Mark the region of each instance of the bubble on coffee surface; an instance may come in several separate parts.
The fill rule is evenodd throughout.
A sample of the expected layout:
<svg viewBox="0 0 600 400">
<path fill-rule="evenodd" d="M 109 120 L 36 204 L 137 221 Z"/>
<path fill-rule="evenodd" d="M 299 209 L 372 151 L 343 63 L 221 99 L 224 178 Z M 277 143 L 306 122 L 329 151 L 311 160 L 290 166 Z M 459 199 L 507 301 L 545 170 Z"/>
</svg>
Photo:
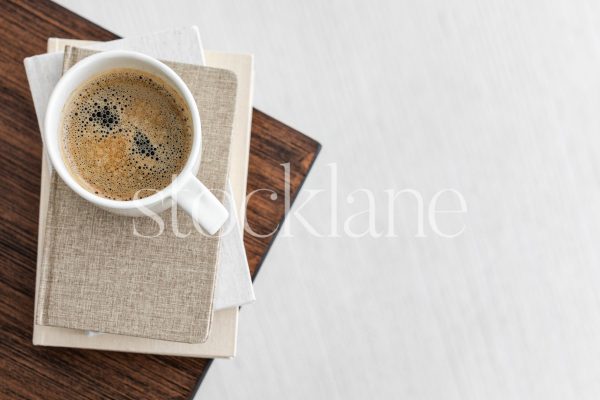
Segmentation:
<svg viewBox="0 0 600 400">
<path fill-rule="evenodd" d="M 117 69 L 98 76 L 87 82 L 72 95 L 63 112 L 63 151 L 70 168 L 88 190 L 109 199 L 124 200 L 146 197 L 169 185 L 173 175 L 179 174 L 188 158 L 192 142 L 192 127 L 189 112 L 181 96 L 156 76 L 131 69 Z"/>
</svg>

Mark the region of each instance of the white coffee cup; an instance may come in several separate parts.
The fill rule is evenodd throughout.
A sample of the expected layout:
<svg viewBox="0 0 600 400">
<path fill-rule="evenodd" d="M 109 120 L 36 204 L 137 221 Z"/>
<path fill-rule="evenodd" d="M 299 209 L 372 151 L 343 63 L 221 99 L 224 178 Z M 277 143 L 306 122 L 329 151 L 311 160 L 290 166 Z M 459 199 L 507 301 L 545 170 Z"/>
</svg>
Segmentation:
<svg viewBox="0 0 600 400">
<path fill-rule="evenodd" d="M 52 165 L 64 182 L 79 195 L 93 204 L 113 213 L 130 216 L 142 216 L 163 211 L 170 207 L 174 201 L 184 210 L 209 234 L 215 234 L 228 218 L 228 211 L 210 191 L 196 176 L 199 169 L 202 150 L 202 138 L 200 117 L 196 103 L 189 89 L 180 77 L 170 68 L 156 59 L 139 53 L 128 51 L 108 51 L 89 56 L 76 64 L 64 74 L 55 87 L 50 97 L 45 116 L 43 138 Z M 148 197 L 126 201 L 113 200 L 99 196 L 87 190 L 80 184 L 66 165 L 62 154 L 61 121 L 63 108 L 73 92 L 84 83 L 97 75 L 116 68 L 130 68 L 148 72 L 157 76 L 170 85 L 181 95 L 190 111 L 193 129 L 193 141 L 189 157 L 182 170 L 169 186 Z"/>
</svg>

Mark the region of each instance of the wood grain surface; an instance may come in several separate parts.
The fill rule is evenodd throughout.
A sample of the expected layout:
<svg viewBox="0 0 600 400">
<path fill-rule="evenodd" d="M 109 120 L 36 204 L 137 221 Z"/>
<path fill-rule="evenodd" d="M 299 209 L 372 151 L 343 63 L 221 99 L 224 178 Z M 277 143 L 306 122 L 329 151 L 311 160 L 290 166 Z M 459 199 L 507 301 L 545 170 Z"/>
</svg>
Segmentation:
<svg viewBox="0 0 600 400">
<path fill-rule="evenodd" d="M 116 39 L 115 35 L 48 1 L 10 1 L 0 1 L 0 32 L 3 44 L 0 55 L 0 172 L 2 180 L 0 202 L 0 348 L 0 397 L 22 399 L 177 399 L 190 397 L 203 374 L 210 364 L 210 360 L 56 348 L 34 347 L 31 343 L 33 318 L 41 153 L 42 147 L 35 115 L 22 62 L 24 57 L 45 52 L 47 37 L 99 40 Z M 264 233 L 273 231 L 284 218 L 284 176 L 282 163 L 291 164 L 291 195 L 295 198 L 320 149 L 319 143 L 254 109 L 247 193 L 266 188 L 279 194 L 276 200 L 271 199 L 271 192 L 261 191 L 252 196 L 247 207 L 248 223 L 255 232 Z M 245 235 L 245 243 L 251 271 L 255 277 L 275 235 L 259 238 Z"/>
</svg>

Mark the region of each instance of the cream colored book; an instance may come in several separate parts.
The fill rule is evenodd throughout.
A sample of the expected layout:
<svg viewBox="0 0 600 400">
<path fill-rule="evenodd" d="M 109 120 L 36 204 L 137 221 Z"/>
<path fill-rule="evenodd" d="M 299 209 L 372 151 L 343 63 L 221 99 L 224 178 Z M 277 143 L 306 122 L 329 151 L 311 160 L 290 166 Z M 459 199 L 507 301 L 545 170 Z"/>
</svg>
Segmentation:
<svg viewBox="0 0 600 400">
<path fill-rule="evenodd" d="M 208 339 L 205 343 L 197 344 L 180 343 L 110 334 L 89 335 L 82 331 L 71 329 L 34 325 L 33 341 L 35 345 L 83 348 L 91 349 L 202 357 L 233 357 L 235 353 L 237 333 L 238 307 L 232 307 L 216 311 L 213 318 L 212 328 Z M 239 225 L 243 227 L 246 182 L 250 135 L 253 61 L 251 55 L 243 55 L 208 52 L 206 56 L 207 65 L 232 70 L 238 76 L 238 88 L 235 117 L 233 126 L 232 153 L 232 162 L 230 172 L 233 196 L 237 204 L 242 206 L 238 208 Z M 48 201 L 48 160 L 43 159 L 40 210 L 40 227 L 44 226 Z M 80 46 L 94 43 L 59 39 L 49 39 L 48 52 L 60 51 L 68 44 Z M 39 230 L 39 249 L 44 242 L 43 229 Z"/>
</svg>

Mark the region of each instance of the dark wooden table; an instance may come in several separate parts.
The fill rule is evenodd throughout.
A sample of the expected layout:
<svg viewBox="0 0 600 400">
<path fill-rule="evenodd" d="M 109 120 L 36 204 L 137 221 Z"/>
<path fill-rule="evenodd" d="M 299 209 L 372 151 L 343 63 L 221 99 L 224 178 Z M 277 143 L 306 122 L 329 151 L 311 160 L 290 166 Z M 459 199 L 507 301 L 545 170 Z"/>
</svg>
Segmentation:
<svg viewBox="0 0 600 400">
<path fill-rule="evenodd" d="M 211 360 L 43 347 L 35 347 L 31 344 L 33 319 L 39 196 L 42 144 L 22 62 L 26 56 L 45 53 L 47 37 L 99 40 L 113 40 L 117 36 L 49 1 L 31 1 L 1 0 L 0 5 L 0 172 L 2 180 L 0 202 L 0 398 L 23 399 L 178 399 L 191 397 L 210 365 Z M 291 162 L 291 186 L 292 200 L 296 196 L 320 149 L 317 142 L 259 111 L 254 110 L 248 183 L 248 192 L 265 187 L 279 194 L 277 201 L 271 200 L 268 192 L 258 192 L 247 205 L 247 219 L 257 233 L 271 232 L 284 218 L 283 191 L 284 187 L 282 163 Z M 246 235 L 244 239 L 252 276 L 256 274 L 275 236 L 262 238 Z"/>
</svg>

